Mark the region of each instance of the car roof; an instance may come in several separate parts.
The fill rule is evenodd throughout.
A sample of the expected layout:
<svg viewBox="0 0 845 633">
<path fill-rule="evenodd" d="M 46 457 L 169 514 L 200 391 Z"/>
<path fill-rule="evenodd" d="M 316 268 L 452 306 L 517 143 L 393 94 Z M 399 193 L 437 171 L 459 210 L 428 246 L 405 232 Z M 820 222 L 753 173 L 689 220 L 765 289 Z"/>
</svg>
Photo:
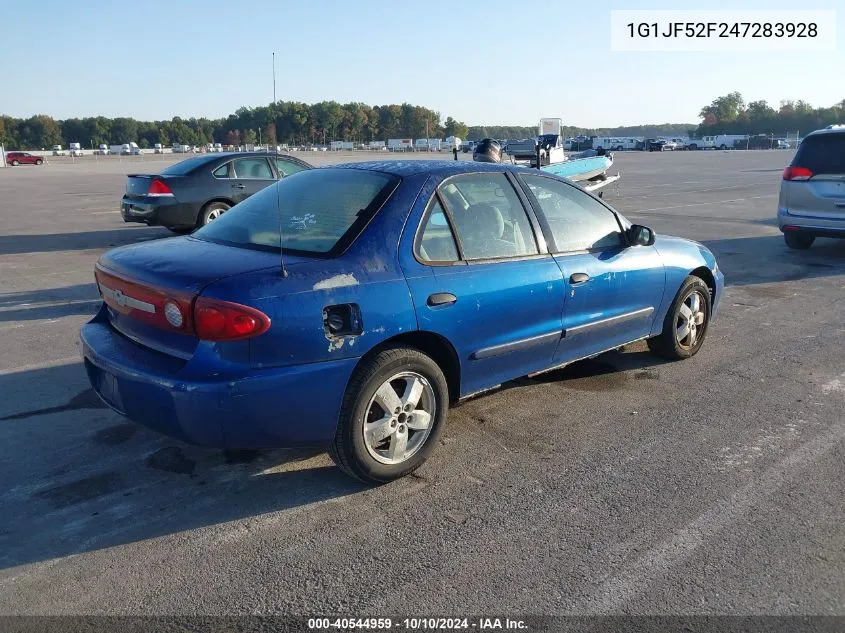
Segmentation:
<svg viewBox="0 0 845 633">
<path fill-rule="evenodd" d="M 423 174 L 445 177 L 459 174 L 485 172 L 498 172 L 511 171 L 515 172 L 534 171 L 524 167 L 503 163 L 486 163 L 470 161 L 428 160 L 422 159 L 410 161 L 395 160 L 385 161 L 370 161 L 346 163 L 325 167 L 348 169 L 358 169 L 382 172 L 401 177 Z"/>
<path fill-rule="evenodd" d="M 807 135 L 807 137 L 814 136 L 830 135 L 845 134 L 845 127 L 838 127 L 840 128 L 822 129 L 814 131 Z"/>
</svg>

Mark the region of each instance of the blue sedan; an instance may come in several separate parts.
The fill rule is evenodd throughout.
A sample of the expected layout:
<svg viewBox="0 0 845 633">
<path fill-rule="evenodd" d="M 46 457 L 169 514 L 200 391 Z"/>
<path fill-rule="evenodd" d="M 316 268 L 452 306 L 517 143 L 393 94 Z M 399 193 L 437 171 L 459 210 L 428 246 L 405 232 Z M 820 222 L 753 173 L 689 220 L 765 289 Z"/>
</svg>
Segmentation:
<svg viewBox="0 0 845 633">
<path fill-rule="evenodd" d="M 94 389 L 111 408 L 133 420 L 185 441 L 211 447 L 251 449 L 323 444 L 343 471 L 370 483 L 383 483 L 418 469 L 439 441 L 450 404 L 518 377 L 552 369 L 645 339 L 654 352 L 673 360 L 691 357 L 700 349 L 723 293 L 724 279 L 711 252 L 698 242 L 656 235 L 650 228 L 633 224 L 597 198 L 565 180 L 538 171 L 507 165 L 465 162 L 415 161 L 359 163 L 299 172 L 263 190 L 191 235 L 116 248 L 102 255 L 94 271 L 104 306 L 80 332 L 85 366 Z"/>
</svg>

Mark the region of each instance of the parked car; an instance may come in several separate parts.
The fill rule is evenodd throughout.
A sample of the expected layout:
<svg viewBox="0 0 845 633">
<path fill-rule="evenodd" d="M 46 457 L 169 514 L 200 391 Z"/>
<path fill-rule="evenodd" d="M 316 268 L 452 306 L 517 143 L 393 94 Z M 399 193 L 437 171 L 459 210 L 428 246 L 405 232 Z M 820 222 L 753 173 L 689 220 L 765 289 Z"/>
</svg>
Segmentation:
<svg viewBox="0 0 845 633">
<path fill-rule="evenodd" d="M 121 202 L 121 208 L 124 221 L 164 226 L 178 233 L 184 233 L 215 220 L 232 207 L 280 178 L 312 167 L 308 163 L 292 157 L 275 155 L 257 156 L 252 152 L 235 153 L 209 153 L 187 159 L 169 166 L 158 174 L 131 174 L 127 176 L 126 192 Z"/>
<path fill-rule="evenodd" d="M 154 154 L 162 154 L 164 153 L 164 149 L 162 144 L 161 143 L 158 143 L 154 144 Z"/>
<path fill-rule="evenodd" d="M 103 254 L 94 273 L 105 304 L 81 332 L 82 351 L 91 385 L 105 402 L 128 418 L 189 442 L 213 447 L 265 448 L 307 444 L 325 446 L 342 470 L 369 483 L 385 482 L 415 471 L 439 443 L 450 404 L 524 375 L 545 371 L 646 338 L 653 351 L 670 359 L 686 359 L 699 352 L 723 293 L 724 279 L 710 250 L 693 241 L 663 236 L 630 222 L 602 201 L 564 179 L 517 166 L 465 161 L 401 161 L 364 163 L 304 170 L 267 188 L 191 235 L 124 246 Z"/>
<path fill-rule="evenodd" d="M 109 155 L 110 153 L 110 149 L 108 145 L 104 144 L 100 144 L 96 150 L 94 152 L 95 155 Z"/>
<path fill-rule="evenodd" d="M 668 142 L 663 139 L 648 139 L 647 143 L 647 147 L 649 152 L 656 151 L 664 151 L 665 147 Z"/>
<path fill-rule="evenodd" d="M 65 156 L 67 155 L 67 151 L 63 149 L 61 145 L 54 145 L 52 148 L 52 152 L 53 156 Z"/>
<path fill-rule="evenodd" d="M 778 225 L 783 234 L 788 247 L 794 249 L 808 249 L 817 237 L 845 238 L 845 127 L 820 130 L 807 135 L 800 144 L 790 164 L 784 171 L 780 191 L 778 209 Z"/>
<path fill-rule="evenodd" d="M 679 149 L 681 149 L 676 141 L 672 140 L 664 140 L 662 150 L 665 151 L 673 151 Z"/>
<path fill-rule="evenodd" d="M 15 166 L 27 164 L 42 165 L 44 161 L 42 157 L 26 152 L 6 152 L 6 163 L 11 166 Z"/>
</svg>

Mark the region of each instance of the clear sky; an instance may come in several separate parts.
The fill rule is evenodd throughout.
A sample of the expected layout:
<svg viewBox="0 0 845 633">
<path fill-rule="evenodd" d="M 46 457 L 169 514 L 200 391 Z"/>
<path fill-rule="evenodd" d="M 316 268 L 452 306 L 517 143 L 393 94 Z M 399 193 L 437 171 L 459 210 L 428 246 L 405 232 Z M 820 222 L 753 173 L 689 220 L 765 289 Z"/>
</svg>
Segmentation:
<svg viewBox="0 0 845 633">
<path fill-rule="evenodd" d="M 817 106 L 828 106 L 845 98 L 845 6 L 840 1 L 822 0 L 809 5 L 781 0 L 734 2 L 712 0 L 688 6 L 685 2 L 589 2 L 585 0 L 391 0 L 142 0 L 130 3 L 123 0 L 0 0 L 3 36 L 0 40 L 0 113 L 19 117 L 42 113 L 59 118 L 94 115 L 128 116 L 143 120 L 196 116 L 221 117 L 241 106 L 267 105 L 272 99 L 272 52 L 276 52 L 276 95 L 278 100 L 364 102 L 373 105 L 408 102 L 429 107 L 468 124 L 534 125 L 540 117 L 561 117 L 565 124 L 591 127 L 664 122 L 697 122 L 700 108 L 722 94 L 739 89 L 747 101 L 765 99 L 775 106 L 782 99 L 803 99 Z M 611 8 L 667 9 L 686 8 L 839 9 L 836 53 L 648 53 L 610 52 L 609 29 Z"/>
</svg>

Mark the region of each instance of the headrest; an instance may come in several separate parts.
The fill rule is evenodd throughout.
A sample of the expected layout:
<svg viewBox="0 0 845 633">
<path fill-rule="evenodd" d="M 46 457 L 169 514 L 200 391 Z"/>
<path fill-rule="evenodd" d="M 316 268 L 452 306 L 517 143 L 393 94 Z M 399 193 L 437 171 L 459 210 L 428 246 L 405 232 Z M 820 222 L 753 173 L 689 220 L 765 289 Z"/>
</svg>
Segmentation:
<svg viewBox="0 0 845 633">
<path fill-rule="evenodd" d="M 504 232 L 504 220 L 502 214 L 499 209 L 492 205 L 484 203 L 480 203 L 469 206 L 466 213 L 468 221 L 472 224 L 475 234 L 482 238 L 487 238 L 500 239 Z"/>
</svg>

